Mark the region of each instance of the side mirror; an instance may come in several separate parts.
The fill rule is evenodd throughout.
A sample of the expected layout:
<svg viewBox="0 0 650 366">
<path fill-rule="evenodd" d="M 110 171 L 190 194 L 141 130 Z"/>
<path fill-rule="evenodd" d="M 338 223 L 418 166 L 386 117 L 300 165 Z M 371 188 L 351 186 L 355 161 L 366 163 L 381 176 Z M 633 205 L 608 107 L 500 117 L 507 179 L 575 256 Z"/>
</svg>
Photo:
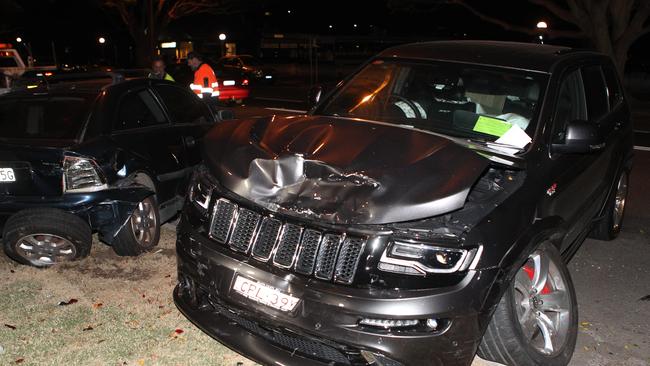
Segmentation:
<svg viewBox="0 0 650 366">
<path fill-rule="evenodd" d="M 235 119 L 234 111 L 230 110 L 226 110 L 222 109 L 217 111 L 216 114 L 217 117 L 216 122 L 220 122 L 222 121 Z"/>
<path fill-rule="evenodd" d="M 591 152 L 603 149 L 605 147 L 605 143 L 600 139 L 597 126 L 595 124 L 582 120 L 573 120 L 567 126 L 566 131 L 565 142 L 562 144 L 552 144 L 552 151 L 557 153 L 578 154 L 590 153 Z"/>
<path fill-rule="evenodd" d="M 308 95 L 308 99 L 307 101 L 310 108 L 314 106 L 319 103 L 320 100 L 323 92 L 323 90 L 322 86 L 318 85 L 314 86 L 309 90 Z"/>
</svg>

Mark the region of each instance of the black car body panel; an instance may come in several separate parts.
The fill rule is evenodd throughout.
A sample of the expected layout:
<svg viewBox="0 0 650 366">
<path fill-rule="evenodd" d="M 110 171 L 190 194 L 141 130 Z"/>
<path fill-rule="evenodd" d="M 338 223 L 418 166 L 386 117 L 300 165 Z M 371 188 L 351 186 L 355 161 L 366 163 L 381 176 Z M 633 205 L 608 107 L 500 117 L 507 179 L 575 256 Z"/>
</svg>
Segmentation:
<svg viewBox="0 0 650 366">
<path fill-rule="evenodd" d="M 453 64 L 544 74 L 543 97 L 535 106 L 538 125 L 528 129 L 532 142 L 508 155 L 491 144 L 466 138 L 347 116 L 324 115 L 324 104 L 315 107 L 310 116 L 279 117 L 221 124 L 206 135 L 205 166 L 196 171 L 178 228 L 177 248 L 179 281 L 173 296 L 180 311 L 211 336 L 251 358 L 265 364 L 366 365 L 374 359 L 377 365 L 470 365 L 499 300 L 526 259 L 542 243 L 553 243 L 569 261 L 595 223 L 603 218 L 606 200 L 614 194 L 618 176 L 631 168 L 633 137 L 629 109 L 620 89 L 596 122 L 600 143 L 590 152 L 566 154 L 555 151 L 563 102 L 560 90 L 569 73 L 596 65 L 608 72 L 614 70 L 611 61 L 602 55 L 563 48 L 488 42 L 438 42 L 398 47 L 385 51 L 366 65 L 381 65 L 386 62 Z M 393 252 L 396 246 L 427 245 L 458 254 L 455 268 L 421 268 Z M 298 299 L 294 308 L 280 309 L 249 297 L 252 283 L 258 293 L 267 288 Z M 467 189 L 460 204 L 450 204 L 438 212 L 413 209 Z M 372 326 L 373 321 L 412 322 L 410 327 Z M 348 79 L 325 99 L 334 98 L 352 79 Z M 243 277 L 247 287 L 236 288 Z M 393 216 L 390 208 L 402 210 Z"/>
</svg>

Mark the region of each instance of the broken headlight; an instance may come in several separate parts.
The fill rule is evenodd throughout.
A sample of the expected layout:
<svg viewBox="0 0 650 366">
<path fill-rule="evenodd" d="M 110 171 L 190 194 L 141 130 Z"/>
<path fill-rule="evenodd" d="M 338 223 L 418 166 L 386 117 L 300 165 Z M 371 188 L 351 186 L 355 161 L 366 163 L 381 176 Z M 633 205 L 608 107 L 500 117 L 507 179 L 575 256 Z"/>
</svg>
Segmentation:
<svg viewBox="0 0 650 366">
<path fill-rule="evenodd" d="M 108 188 L 106 181 L 95 161 L 93 159 L 71 156 L 65 156 L 63 163 L 63 189 L 64 193 L 73 192 L 94 192 Z"/>
<path fill-rule="evenodd" d="M 203 214 L 207 213 L 208 208 L 210 203 L 210 199 L 212 191 L 212 185 L 206 182 L 201 179 L 199 171 L 196 171 L 194 175 L 189 187 L 188 196 L 189 201 Z"/>
<path fill-rule="evenodd" d="M 381 257 L 378 268 L 383 271 L 403 274 L 424 276 L 430 273 L 450 273 L 459 272 L 475 268 L 481 253 L 482 247 L 471 249 L 450 248 L 423 243 L 399 241 L 393 241 L 387 247 Z"/>
</svg>

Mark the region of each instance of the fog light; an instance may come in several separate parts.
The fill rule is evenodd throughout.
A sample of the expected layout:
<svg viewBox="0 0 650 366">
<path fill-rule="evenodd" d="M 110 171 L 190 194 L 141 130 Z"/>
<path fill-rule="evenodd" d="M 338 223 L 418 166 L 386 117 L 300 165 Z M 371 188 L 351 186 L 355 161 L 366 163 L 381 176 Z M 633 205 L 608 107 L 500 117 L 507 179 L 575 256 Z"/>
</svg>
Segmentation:
<svg viewBox="0 0 650 366">
<path fill-rule="evenodd" d="M 426 323 L 428 327 L 432 329 L 432 330 L 436 330 L 438 327 L 438 323 L 437 319 L 427 319 Z"/>
<path fill-rule="evenodd" d="M 415 326 L 419 324 L 419 320 L 415 319 L 406 319 L 402 320 L 392 319 L 378 319 L 364 318 L 360 320 L 359 324 L 368 326 L 384 328 L 388 329 L 389 328 L 399 328 L 410 327 Z"/>
</svg>

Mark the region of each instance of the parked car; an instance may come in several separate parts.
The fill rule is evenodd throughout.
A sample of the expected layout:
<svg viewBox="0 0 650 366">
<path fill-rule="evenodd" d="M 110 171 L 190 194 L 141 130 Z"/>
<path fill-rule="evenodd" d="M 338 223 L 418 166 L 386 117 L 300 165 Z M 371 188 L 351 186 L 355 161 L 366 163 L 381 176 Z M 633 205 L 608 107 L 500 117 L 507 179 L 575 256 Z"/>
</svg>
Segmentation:
<svg viewBox="0 0 650 366">
<path fill-rule="evenodd" d="M 261 61 L 249 55 L 230 55 L 220 58 L 215 65 L 215 72 L 226 72 L 232 74 L 236 72 L 241 74 L 252 83 L 260 83 L 258 82 L 273 83 L 275 80 L 274 70 L 265 66 Z"/>
<path fill-rule="evenodd" d="M 141 79 L 114 83 L 95 79 L 30 87 L 0 96 L 0 225 L 5 253 L 20 263 L 43 267 L 60 262 L 84 258 L 91 250 L 91 234 L 95 232 L 120 255 L 137 255 L 157 245 L 161 224 L 176 215 L 182 204 L 190 171 L 200 160 L 199 141 L 215 120 L 213 112 L 187 89 L 168 82 Z"/>
<path fill-rule="evenodd" d="M 603 54 L 553 46 L 498 42 L 452 41 L 412 44 L 391 48 L 379 54 L 320 101 L 309 114 L 222 123 L 206 134 L 204 149 L 205 161 L 194 175 L 177 231 L 178 283 L 173 294 L 179 310 L 213 338 L 263 364 L 302 365 L 469 365 L 477 352 L 482 358 L 510 365 L 568 365 L 576 344 L 578 313 L 575 291 L 566 265 L 588 235 L 610 241 L 621 231 L 633 150 L 630 112 L 613 62 Z"/>
</svg>

